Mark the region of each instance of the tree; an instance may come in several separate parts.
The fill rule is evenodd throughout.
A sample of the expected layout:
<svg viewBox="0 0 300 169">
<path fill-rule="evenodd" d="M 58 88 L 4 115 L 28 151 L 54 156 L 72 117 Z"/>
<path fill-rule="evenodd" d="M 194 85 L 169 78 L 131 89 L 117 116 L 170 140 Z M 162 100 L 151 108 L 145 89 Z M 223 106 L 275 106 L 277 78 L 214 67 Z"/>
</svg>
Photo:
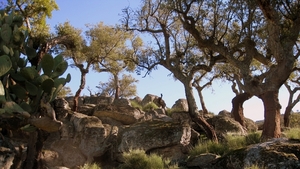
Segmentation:
<svg viewBox="0 0 300 169">
<path fill-rule="evenodd" d="M 139 81 L 130 75 L 123 74 L 121 80 L 120 78 L 118 83 L 120 88 L 119 87 L 119 92 L 118 97 L 125 98 L 129 98 L 137 95 L 137 91 L 136 86 L 134 83 L 136 83 Z M 117 86 L 116 88 L 115 84 L 116 85 L 114 78 L 115 79 L 114 77 L 110 77 L 109 81 L 105 83 L 101 82 L 100 82 L 98 86 L 95 87 L 99 89 L 99 92 L 97 93 L 107 93 L 111 96 L 115 95 Z"/>
<path fill-rule="evenodd" d="M 57 97 L 63 97 L 72 96 L 73 94 L 70 87 L 66 86 L 65 86 L 58 92 Z"/>
<path fill-rule="evenodd" d="M 203 128 L 210 139 L 216 142 L 218 141 L 214 129 L 205 120 L 202 115 L 199 114 L 197 105 L 194 97 L 192 84 L 194 76 L 201 71 L 205 71 L 208 72 L 212 70 L 213 65 L 217 62 L 222 60 L 222 56 L 215 55 L 209 51 L 200 51 L 195 45 L 195 41 L 187 32 L 180 28 L 180 22 L 168 9 L 168 5 L 164 3 L 157 3 L 150 1 L 145 1 L 140 10 L 133 11 L 129 8 L 125 9 L 124 12 L 123 24 L 127 30 L 132 31 L 146 32 L 152 37 L 155 45 L 151 46 L 146 46 L 136 48 L 134 58 L 134 60 L 141 70 L 146 69 L 146 74 L 150 73 L 153 70 L 159 65 L 163 66 L 171 72 L 177 80 L 178 79 L 184 86 L 189 109 L 189 113 L 193 120 Z M 211 58 L 211 62 L 206 62 L 207 58 Z"/>
<path fill-rule="evenodd" d="M 235 95 L 235 96 L 232 100 L 232 105 L 231 116 L 244 127 L 246 127 L 244 113 L 243 104 L 244 102 L 252 97 L 253 96 L 246 92 L 245 92 L 242 87 L 242 83 L 240 77 L 239 71 L 233 67 L 227 64 L 222 64 L 224 65 L 218 65 L 215 67 L 216 71 L 217 69 L 216 74 L 219 74 L 219 78 L 230 82 L 231 84 L 232 82 L 231 89 Z M 256 70 L 259 70 L 258 67 L 254 66 Z"/>
<path fill-rule="evenodd" d="M 300 99 L 300 94 L 296 95 L 300 90 L 300 83 L 299 68 L 295 68 L 295 73 L 291 74 L 291 75 L 288 81 L 284 83 L 284 85 L 286 88 L 289 94 L 288 103 L 286 109 L 285 107 L 284 118 L 284 125 L 285 127 L 289 127 L 290 126 L 290 122 L 289 118 L 293 108 L 294 108 L 295 105 L 299 103 Z M 294 97 L 295 95 L 295 99 Z"/>
<path fill-rule="evenodd" d="M 82 90 L 85 88 L 86 80 L 86 74 L 92 69 L 100 73 L 103 72 L 109 72 L 113 74 L 116 85 L 118 81 L 118 75 L 121 71 L 125 70 L 131 70 L 135 67 L 126 59 L 127 54 L 127 50 L 126 41 L 130 39 L 132 36 L 130 33 L 123 31 L 117 26 L 107 26 L 100 22 L 99 24 L 95 25 L 87 25 L 88 30 L 84 32 L 86 41 L 81 35 L 81 30 L 77 29 L 73 27 L 67 22 L 56 26 L 57 34 L 61 36 L 68 36 L 74 42 L 75 46 L 66 46 L 68 45 L 61 46 L 61 50 L 63 50 L 64 55 L 72 60 L 75 67 L 79 68 L 81 75 L 81 80 L 79 88 L 76 92 L 74 98 L 74 105 L 72 110 L 76 111 L 78 108 L 78 99 Z"/>
<path fill-rule="evenodd" d="M 245 1 L 235 1 L 237 0 L 225 1 L 218 0 L 210 1 L 195 1 L 175 0 L 173 1 L 157 1 L 160 2 L 168 2 L 172 7 L 172 11 L 182 23 L 182 28 L 189 32 L 195 39 L 199 48 L 203 50 L 206 49 L 211 50 L 225 57 L 228 63 L 239 70 L 243 84 L 243 90 L 251 95 L 255 95 L 261 99 L 264 105 L 264 112 L 265 120 L 261 140 L 280 137 L 280 104 L 278 98 L 279 89 L 288 78 L 293 70 L 300 53 L 297 47 L 297 41 L 299 40 L 300 22 L 300 2 L 295 0 L 289 1 L 271 1 L 267 0 Z M 263 73 L 256 72 L 251 69 L 251 63 L 256 60 L 265 66 Z"/>
<path fill-rule="evenodd" d="M 202 108 L 203 114 L 208 114 L 208 111 L 205 105 L 204 97 L 203 96 L 202 91 L 206 88 L 212 85 L 213 80 L 219 77 L 219 75 L 217 74 L 206 77 L 207 76 L 207 72 L 202 72 L 199 76 L 195 76 L 193 83 L 192 82 L 193 87 L 195 87 L 198 93 L 199 99 L 200 99 L 200 103 Z M 204 77 L 205 78 L 205 76 L 208 81 L 202 85 L 201 86 L 200 81 L 203 81 Z"/>
</svg>

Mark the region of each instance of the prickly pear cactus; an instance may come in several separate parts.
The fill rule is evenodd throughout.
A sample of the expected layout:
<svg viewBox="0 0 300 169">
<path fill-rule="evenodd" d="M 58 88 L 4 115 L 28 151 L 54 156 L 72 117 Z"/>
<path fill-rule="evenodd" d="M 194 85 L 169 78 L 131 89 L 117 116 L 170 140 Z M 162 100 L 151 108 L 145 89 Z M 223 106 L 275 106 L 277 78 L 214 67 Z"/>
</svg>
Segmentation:
<svg viewBox="0 0 300 169">
<path fill-rule="evenodd" d="M 61 77 L 68 68 L 68 64 L 60 54 L 54 57 L 49 54 L 44 55 L 38 67 L 30 66 L 27 60 L 36 57 L 37 53 L 28 43 L 28 33 L 22 29 L 23 21 L 22 17 L 12 12 L 7 15 L 4 11 L 0 11 L 0 106 L 0 118 L 6 118 L 17 117 L 22 120 L 25 125 L 21 128 L 25 130 L 39 128 L 49 132 L 58 130 L 62 123 L 56 120 L 54 111 L 50 104 L 65 84 L 71 81 L 71 77 L 69 73 L 65 78 Z M 46 110 L 46 115 L 39 118 L 39 110 L 42 108 Z"/>
</svg>

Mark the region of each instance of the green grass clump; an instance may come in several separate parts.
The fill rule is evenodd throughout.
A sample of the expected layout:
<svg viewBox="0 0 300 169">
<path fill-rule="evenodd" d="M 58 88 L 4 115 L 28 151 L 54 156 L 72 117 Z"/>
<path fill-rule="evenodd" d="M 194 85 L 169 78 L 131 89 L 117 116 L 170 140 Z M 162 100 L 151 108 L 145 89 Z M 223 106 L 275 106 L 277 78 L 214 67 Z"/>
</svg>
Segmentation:
<svg viewBox="0 0 300 169">
<path fill-rule="evenodd" d="M 171 116 L 172 114 L 172 113 L 176 112 L 180 112 L 184 111 L 178 108 L 170 108 L 166 110 L 166 115 Z"/>
<path fill-rule="evenodd" d="M 254 165 L 248 166 L 243 169 L 265 169 L 265 167 L 260 167 L 259 165 L 255 164 Z"/>
<path fill-rule="evenodd" d="M 151 102 L 147 104 L 141 109 L 146 112 L 149 111 L 153 109 L 157 109 L 159 107 L 153 102 Z"/>
<path fill-rule="evenodd" d="M 87 163 L 85 164 L 81 167 L 79 168 L 82 169 L 100 169 L 102 168 L 95 163 L 92 164 L 88 163 Z"/>
<path fill-rule="evenodd" d="M 285 133 L 287 137 L 287 138 L 292 139 L 300 139 L 300 128 L 290 128 L 290 129 L 285 131 Z"/>
<path fill-rule="evenodd" d="M 227 146 L 229 150 L 234 150 L 242 148 L 246 146 L 245 136 L 239 136 L 227 135 L 226 138 L 226 143 L 224 143 L 224 146 Z"/>
<path fill-rule="evenodd" d="M 249 133 L 245 138 L 246 145 L 248 145 L 260 143 L 261 134 L 261 130 L 260 132 L 257 132 Z"/>
<path fill-rule="evenodd" d="M 156 154 L 153 154 L 147 155 L 144 150 L 140 150 L 138 149 L 136 150 L 132 150 L 127 153 L 123 153 L 124 163 L 119 166 L 118 168 L 121 169 L 159 169 L 170 168 L 175 169 L 176 166 L 174 166 L 168 167 L 169 160 L 165 160 L 160 156 Z"/>
<path fill-rule="evenodd" d="M 200 142 L 190 151 L 190 155 L 193 156 L 194 156 L 205 153 L 211 153 L 219 155 L 223 155 L 229 151 L 228 147 L 223 144 L 219 143 L 216 143 L 209 140 L 201 143 Z"/>
<path fill-rule="evenodd" d="M 300 113 L 291 113 L 290 118 L 289 116 L 290 120 L 290 127 L 293 128 L 300 128 Z"/>
<path fill-rule="evenodd" d="M 227 135 L 225 139 L 225 141 L 218 143 L 213 142 L 209 140 L 207 141 L 201 142 L 201 141 L 190 151 L 190 155 L 193 156 L 195 156 L 204 153 L 211 153 L 219 155 L 221 155 L 221 156 L 231 151 L 235 150 L 240 149 L 249 145 L 259 143 L 260 141 L 260 133 L 251 133 L 246 136 L 239 136 Z"/>
<path fill-rule="evenodd" d="M 130 102 L 132 107 L 142 110 L 142 106 L 136 101 L 132 100 Z"/>
</svg>

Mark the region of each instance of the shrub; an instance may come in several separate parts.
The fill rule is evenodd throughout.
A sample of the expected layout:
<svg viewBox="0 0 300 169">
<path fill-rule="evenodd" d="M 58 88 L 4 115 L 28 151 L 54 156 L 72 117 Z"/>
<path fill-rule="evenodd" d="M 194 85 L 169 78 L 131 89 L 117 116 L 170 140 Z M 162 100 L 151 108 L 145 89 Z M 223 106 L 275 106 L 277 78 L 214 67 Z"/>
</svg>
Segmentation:
<svg viewBox="0 0 300 169">
<path fill-rule="evenodd" d="M 258 132 L 254 133 L 251 133 L 246 136 L 239 136 L 227 135 L 225 141 L 220 143 L 216 143 L 209 140 L 207 141 L 201 141 L 190 151 L 190 155 L 193 156 L 198 155 L 202 153 L 213 153 L 219 155 L 223 155 L 231 151 L 235 150 L 240 149 L 248 145 L 255 144 L 260 142 L 260 133 Z"/>
<path fill-rule="evenodd" d="M 131 106 L 135 108 L 137 108 L 141 110 L 142 110 L 142 106 L 136 101 L 132 100 L 129 102 L 131 102 Z"/>
<path fill-rule="evenodd" d="M 292 139 L 300 139 L 300 128 L 290 128 L 290 129 L 285 131 L 285 133 L 287 137 L 287 138 Z"/>
<path fill-rule="evenodd" d="M 237 136 L 227 135 L 226 138 L 226 142 L 224 146 L 227 146 L 229 150 L 234 150 L 242 148 L 246 146 L 245 136 Z"/>
<path fill-rule="evenodd" d="M 199 142 L 191 151 L 190 154 L 191 156 L 195 156 L 204 153 L 212 153 L 214 154 L 223 155 L 229 151 L 228 147 L 221 143 L 216 143 L 209 140 L 210 141 L 201 142 L 203 143 Z"/>
<path fill-rule="evenodd" d="M 147 104 L 141 109 L 146 112 L 151 110 L 152 109 L 156 109 L 159 107 L 153 102 L 151 102 Z"/>
<path fill-rule="evenodd" d="M 260 143 L 261 133 L 262 132 L 252 132 L 254 133 L 249 133 L 245 138 L 246 145 L 248 145 Z"/>
<path fill-rule="evenodd" d="M 85 164 L 81 167 L 79 168 L 82 169 L 100 169 L 102 168 L 95 163 L 92 164 L 88 163 L 87 163 Z"/>
<path fill-rule="evenodd" d="M 290 118 L 290 127 L 293 128 L 300 128 L 300 113 L 291 113 Z"/>
<path fill-rule="evenodd" d="M 167 164 L 170 161 L 166 160 L 162 160 L 164 159 L 160 156 L 156 154 L 153 154 L 147 155 L 144 150 L 140 150 L 136 149 L 138 150 L 132 150 L 127 153 L 124 153 L 123 155 L 124 161 L 125 162 L 118 167 L 120 169 L 164 169 L 165 167 L 175 169 L 176 167 L 177 166 L 172 166 L 168 167 Z"/>
</svg>

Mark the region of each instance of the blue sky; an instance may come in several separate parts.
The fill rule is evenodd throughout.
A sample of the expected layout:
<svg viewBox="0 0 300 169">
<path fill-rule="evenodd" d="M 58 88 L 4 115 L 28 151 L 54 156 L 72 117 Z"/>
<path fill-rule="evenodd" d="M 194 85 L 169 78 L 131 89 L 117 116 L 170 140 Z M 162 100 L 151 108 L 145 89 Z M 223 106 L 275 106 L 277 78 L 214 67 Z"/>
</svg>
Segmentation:
<svg viewBox="0 0 300 169">
<path fill-rule="evenodd" d="M 56 25 L 68 21 L 76 28 L 85 29 L 85 24 L 95 24 L 102 22 L 106 25 L 111 25 L 120 24 L 120 22 L 122 9 L 128 6 L 135 8 L 139 6 L 139 0 L 90 0 L 86 1 L 80 0 L 55 0 L 59 7 L 59 10 L 52 13 L 52 18 L 47 20 L 52 29 Z M 162 67 L 159 67 L 159 69 L 154 71 L 148 76 L 144 78 L 135 74 L 134 77 L 140 81 L 137 84 L 138 96 L 142 98 L 147 94 L 153 94 L 159 96 L 161 92 L 168 107 L 172 107 L 176 100 L 180 98 L 185 98 L 185 95 L 183 85 L 178 81 L 174 81 L 173 76 L 167 76 L 171 73 Z M 204 97 L 206 105 L 209 111 L 216 113 L 216 114 L 222 110 L 231 111 L 231 100 L 234 96 L 229 84 L 219 81 L 215 83 L 209 88 L 204 91 Z M 255 120 L 262 120 L 264 116 L 263 113 L 263 105 L 260 99 L 254 97 L 244 103 L 244 112 L 246 117 Z M 86 88 L 89 87 L 93 92 L 97 92 L 96 86 L 98 85 L 100 81 L 105 82 L 109 79 L 107 73 L 96 73 L 91 71 L 87 76 L 87 81 Z M 68 68 L 67 72 L 73 76 L 71 82 L 67 84 L 71 89 L 74 94 L 77 90 L 80 82 L 80 71 L 73 68 Z M 286 106 L 288 95 L 286 90 L 283 86 L 279 94 L 279 98 L 283 108 L 281 111 L 283 113 Z M 197 101 L 199 109 L 201 109 L 197 93 L 195 91 L 195 97 Z M 81 95 L 89 95 L 88 89 L 84 89 Z M 293 110 L 300 110 L 300 105 L 298 104 Z"/>
</svg>

